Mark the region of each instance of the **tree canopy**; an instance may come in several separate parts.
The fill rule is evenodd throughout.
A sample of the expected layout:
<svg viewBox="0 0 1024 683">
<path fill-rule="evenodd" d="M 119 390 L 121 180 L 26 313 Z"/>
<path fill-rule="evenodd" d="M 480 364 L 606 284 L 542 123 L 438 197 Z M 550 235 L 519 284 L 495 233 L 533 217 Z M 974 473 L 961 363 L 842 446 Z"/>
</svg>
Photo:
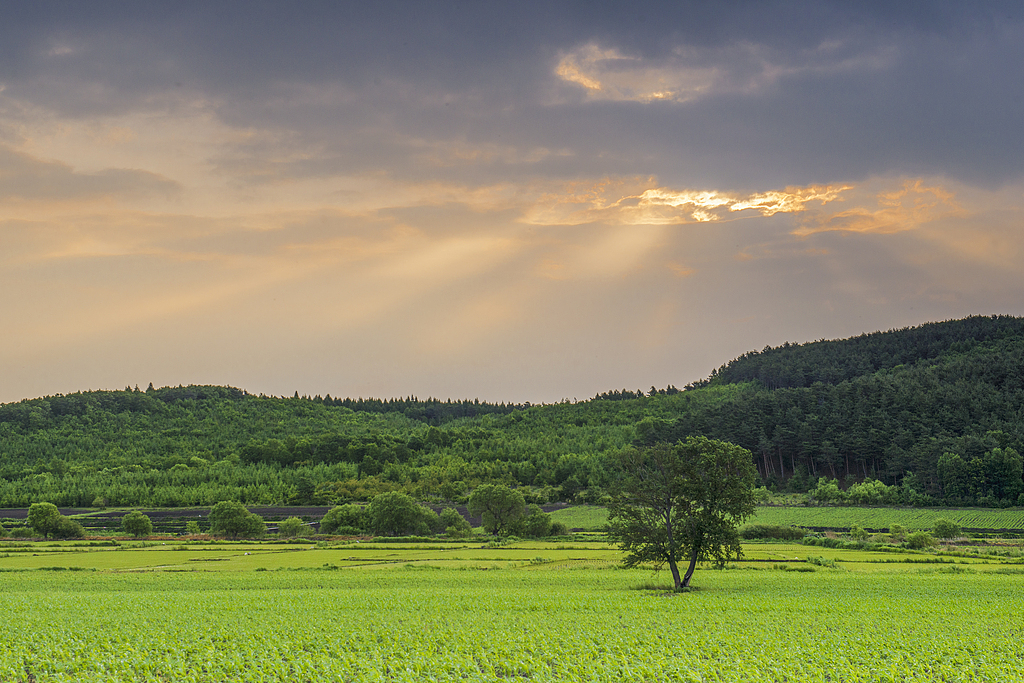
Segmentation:
<svg viewBox="0 0 1024 683">
<path fill-rule="evenodd" d="M 235 501 L 222 501 L 214 505 L 209 516 L 211 533 L 236 538 L 240 537 L 249 538 L 262 536 L 267 529 L 262 517 L 248 511 L 243 504 Z"/>
<path fill-rule="evenodd" d="M 525 500 L 522 494 L 503 484 L 483 484 L 475 489 L 469 499 L 468 506 L 471 515 L 480 515 L 482 519 L 482 525 L 487 532 L 501 536 L 506 535 L 512 531 L 517 521 L 524 517 L 526 510 Z"/>
<path fill-rule="evenodd" d="M 731 554 L 740 554 L 740 544 L 737 526 L 754 513 L 756 472 L 749 451 L 733 444 L 701 437 L 690 437 L 684 441 L 629 450 L 619 459 L 620 475 L 618 488 L 609 507 L 609 535 L 626 552 L 625 565 L 631 567 L 643 564 L 668 565 L 676 588 L 688 588 L 698 561 L 712 561 L 722 566 Z M 683 560 L 689 563 L 685 575 L 681 577 L 678 566 Z"/>
</svg>

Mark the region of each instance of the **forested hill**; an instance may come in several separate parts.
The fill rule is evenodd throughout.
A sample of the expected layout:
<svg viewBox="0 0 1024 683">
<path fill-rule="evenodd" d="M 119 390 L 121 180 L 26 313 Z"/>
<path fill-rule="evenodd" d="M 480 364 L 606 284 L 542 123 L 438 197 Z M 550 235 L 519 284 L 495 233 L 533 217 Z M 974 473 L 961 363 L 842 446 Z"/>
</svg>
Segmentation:
<svg viewBox="0 0 1024 683">
<path fill-rule="evenodd" d="M 835 478 L 845 487 L 858 480 L 876 479 L 901 492 L 903 502 L 995 505 L 1024 504 L 1020 453 L 1024 448 L 1024 318 L 977 317 L 839 340 L 785 345 L 743 355 L 686 389 L 613 390 L 583 402 L 533 406 L 409 398 L 388 400 L 258 396 L 230 387 L 191 386 L 87 392 L 0 404 L 0 507 L 21 507 L 43 499 L 64 506 L 118 505 L 167 506 L 208 505 L 230 498 L 253 504 L 323 504 L 366 499 L 381 491 L 400 489 L 424 499 L 461 501 L 480 482 L 504 481 L 521 487 L 535 503 L 557 500 L 598 501 L 610 484 L 609 457 L 630 445 L 700 434 L 735 442 L 751 450 L 766 485 L 806 491 L 821 477 Z"/>
<path fill-rule="evenodd" d="M 924 324 L 918 327 L 866 334 L 839 341 L 820 341 L 803 344 L 784 344 L 775 348 L 769 346 L 760 351 L 752 351 L 728 363 L 712 373 L 710 379 L 695 385 L 738 383 L 755 380 L 770 389 L 808 387 L 816 383 L 834 384 L 904 365 L 911 365 L 952 353 L 968 353 L 984 344 L 1003 339 L 1019 339 L 1024 332 L 1024 318 L 1006 316 L 984 317 L 978 316 L 954 321 Z"/>
</svg>

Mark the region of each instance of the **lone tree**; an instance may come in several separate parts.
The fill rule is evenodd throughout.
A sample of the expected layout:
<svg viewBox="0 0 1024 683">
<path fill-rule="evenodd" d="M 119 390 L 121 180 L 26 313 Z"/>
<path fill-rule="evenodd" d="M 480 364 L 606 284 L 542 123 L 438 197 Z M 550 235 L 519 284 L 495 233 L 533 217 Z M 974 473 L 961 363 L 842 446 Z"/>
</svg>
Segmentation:
<svg viewBox="0 0 1024 683">
<path fill-rule="evenodd" d="M 468 508 L 471 515 L 481 515 L 483 528 L 488 532 L 500 536 L 509 535 L 520 518 L 524 517 L 526 510 L 525 500 L 522 494 L 502 484 L 484 484 L 477 487 L 470 496 L 468 503 Z"/>
<path fill-rule="evenodd" d="M 28 511 L 27 518 L 27 525 L 32 528 L 34 532 L 45 538 L 57 533 L 62 521 L 63 517 L 55 505 L 48 502 L 39 502 L 31 505 Z"/>
<path fill-rule="evenodd" d="M 617 491 L 609 507 L 608 535 L 627 553 L 624 563 L 627 568 L 650 562 L 659 567 L 668 563 L 677 590 L 688 586 L 698 561 L 713 561 L 721 567 L 732 553 L 740 554 L 740 542 L 736 527 L 755 512 L 754 486 L 757 475 L 750 452 L 734 444 L 700 437 L 689 437 L 685 441 L 626 451 L 619 458 L 620 477 Z M 680 577 L 678 563 L 689 562 L 685 575 Z"/>
<path fill-rule="evenodd" d="M 212 508 L 209 518 L 211 534 L 227 536 L 231 538 L 249 538 L 262 536 L 266 530 L 264 520 L 260 516 L 250 512 L 241 503 L 233 501 L 221 501 Z"/>
<path fill-rule="evenodd" d="M 128 513 L 123 517 L 121 526 L 123 531 L 132 535 L 138 538 L 150 535 L 153 530 L 153 525 L 151 520 L 148 516 L 141 512 L 136 510 Z"/>
</svg>

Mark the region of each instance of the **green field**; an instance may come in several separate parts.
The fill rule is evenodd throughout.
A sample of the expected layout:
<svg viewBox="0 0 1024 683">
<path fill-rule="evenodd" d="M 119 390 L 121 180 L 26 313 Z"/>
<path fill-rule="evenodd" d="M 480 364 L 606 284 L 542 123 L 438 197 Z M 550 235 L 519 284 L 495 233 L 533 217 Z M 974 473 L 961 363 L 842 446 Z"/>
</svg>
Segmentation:
<svg viewBox="0 0 1024 683">
<path fill-rule="evenodd" d="M 1024 530 L 1024 508 L 1001 509 L 979 508 L 900 508 L 866 507 L 760 506 L 749 524 L 785 525 L 847 529 L 853 525 L 876 529 L 887 529 L 894 523 L 913 530 L 933 528 L 937 519 L 946 518 L 968 529 L 1013 530 Z M 588 530 L 600 530 L 607 518 L 606 509 L 595 506 L 575 506 L 552 513 L 552 519 L 563 522 L 567 527 Z"/>
<path fill-rule="evenodd" d="M 1 544 L 0 553 L 0 681 L 499 681 L 1012 681 L 1024 667 L 1024 624 L 1018 611 L 1024 576 L 1020 547 L 1003 545 L 951 554 L 836 550 L 795 544 L 746 543 L 743 561 L 726 571 L 699 569 L 692 593 L 669 593 L 667 572 L 616 569 L 621 555 L 607 544 L 522 542 L 505 546 L 436 544 L 292 544 L 228 543 L 167 545 Z"/>
</svg>

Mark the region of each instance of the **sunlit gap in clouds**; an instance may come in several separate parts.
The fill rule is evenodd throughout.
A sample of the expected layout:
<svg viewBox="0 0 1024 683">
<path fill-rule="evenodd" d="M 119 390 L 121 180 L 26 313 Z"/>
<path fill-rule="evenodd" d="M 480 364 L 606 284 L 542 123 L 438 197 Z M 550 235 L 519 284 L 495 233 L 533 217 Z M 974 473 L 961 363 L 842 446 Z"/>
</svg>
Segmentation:
<svg viewBox="0 0 1024 683">
<path fill-rule="evenodd" d="M 713 190 L 677 190 L 661 187 L 642 189 L 637 188 L 643 181 L 639 179 L 626 179 L 615 181 L 606 179 L 587 185 L 576 183 L 567 186 L 563 192 L 546 194 L 524 213 L 524 222 L 543 225 L 575 225 L 593 222 L 634 225 L 664 225 L 715 222 L 744 211 L 753 211 L 762 216 L 772 216 L 778 213 L 795 213 L 804 211 L 809 203 L 826 204 L 840 199 L 843 192 L 853 189 L 852 185 L 817 185 L 805 187 L 792 187 L 747 195 L 739 195 Z"/>
</svg>

